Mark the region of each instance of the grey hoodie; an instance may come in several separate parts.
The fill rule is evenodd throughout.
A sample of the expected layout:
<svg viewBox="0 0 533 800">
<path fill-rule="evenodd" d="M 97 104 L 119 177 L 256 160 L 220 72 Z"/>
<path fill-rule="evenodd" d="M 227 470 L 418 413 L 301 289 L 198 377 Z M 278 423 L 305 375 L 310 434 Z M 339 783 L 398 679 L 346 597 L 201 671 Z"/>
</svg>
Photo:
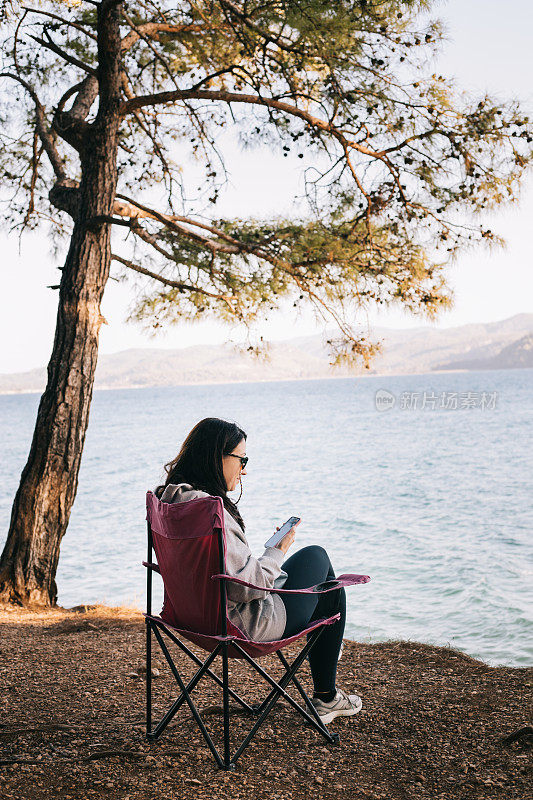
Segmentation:
<svg viewBox="0 0 533 800">
<path fill-rule="evenodd" d="M 258 589 L 254 589 L 227 581 L 228 618 L 252 639 L 258 641 L 274 641 L 282 637 L 286 622 L 286 611 L 281 597 Z M 259 586 L 280 588 L 287 576 L 281 568 L 285 554 L 278 548 L 268 547 L 260 558 L 253 558 L 244 533 L 235 519 L 224 508 L 224 521 L 226 536 L 226 573 L 232 576 Z M 187 483 L 167 485 L 160 499 L 167 503 L 176 503 L 209 496 L 206 492 L 194 489 Z"/>
</svg>

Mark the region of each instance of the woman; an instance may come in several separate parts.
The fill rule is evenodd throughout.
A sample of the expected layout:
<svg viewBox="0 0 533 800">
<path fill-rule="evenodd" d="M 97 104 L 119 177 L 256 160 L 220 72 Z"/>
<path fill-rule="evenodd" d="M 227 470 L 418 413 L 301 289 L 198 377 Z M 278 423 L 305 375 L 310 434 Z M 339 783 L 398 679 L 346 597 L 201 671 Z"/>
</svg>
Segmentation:
<svg viewBox="0 0 533 800">
<path fill-rule="evenodd" d="M 320 546 L 306 546 L 284 561 L 284 557 L 296 537 L 294 526 L 275 547 L 268 547 L 259 559 L 254 558 L 246 540 L 244 522 L 237 506 L 228 496 L 240 484 L 248 461 L 246 454 L 246 433 L 233 423 L 214 418 L 206 418 L 198 423 L 187 436 L 177 457 L 166 465 L 167 481 L 156 489 L 157 496 L 165 503 L 178 503 L 209 495 L 222 497 L 224 507 L 224 520 L 226 535 L 226 573 L 247 582 L 267 588 L 304 588 L 335 578 L 327 552 Z M 349 716 L 358 712 L 363 705 L 358 695 L 349 695 L 336 687 L 335 681 L 346 616 L 346 598 L 344 588 L 329 593 L 313 595 L 280 595 L 227 582 L 228 618 L 255 641 L 273 641 L 287 637 L 305 628 L 311 620 L 330 616 L 340 611 L 341 619 L 324 630 L 308 656 L 314 685 L 313 703 L 325 725 L 338 716 Z"/>
</svg>

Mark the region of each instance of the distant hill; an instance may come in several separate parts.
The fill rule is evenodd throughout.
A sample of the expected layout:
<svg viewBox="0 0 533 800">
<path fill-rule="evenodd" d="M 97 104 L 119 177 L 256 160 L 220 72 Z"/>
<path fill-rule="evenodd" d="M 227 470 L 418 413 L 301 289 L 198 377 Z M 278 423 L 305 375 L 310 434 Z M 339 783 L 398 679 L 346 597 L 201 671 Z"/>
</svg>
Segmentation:
<svg viewBox="0 0 533 800">
<path fill-rule="evenodd" d="M 449 369 L 481 370 L 486 369 L 525 368 L 533 368 L 533 332 L 504 347 L 497 354 L 484 358 L 470 359 L 439 365 L 438 369 L 444 370 Z"/>
<path fill-rule="evenodd" d="M 96 375 L 95 388 L 125 388 L 210 383 L 246 382 L 370 375 L 409 374 L 448 370 L 502 369 L 533 366 L 533 314 L 520 314 L 501 321 L 483 324 L 471 324 L 445 329 L 423 326 L 407 330 L 380 328 L 373 328 L 372 339 L 383 341 L 383 353 L 375 358 L 371 370 L 333 369 L 329 364 L 327 350 L 322 336 L 299 337 L 271 344 L 268 360 L 258 360 L 240 352 L 231 344 L 193 346 L 180 349 L 132 349 L 109 355 L 100 355 Z M 43 390 L 47 371 L 43 368 L 21 373 L 0 375 L 0 393 L 34 392 Z"/>
</svg>

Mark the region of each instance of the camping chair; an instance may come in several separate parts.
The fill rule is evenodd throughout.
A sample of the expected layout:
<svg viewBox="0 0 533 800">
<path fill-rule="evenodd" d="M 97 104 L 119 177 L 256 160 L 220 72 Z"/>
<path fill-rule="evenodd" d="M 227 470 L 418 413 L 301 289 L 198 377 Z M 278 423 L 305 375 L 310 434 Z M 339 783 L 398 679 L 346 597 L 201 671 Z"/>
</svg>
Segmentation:
<svg viewBox="0 0 533 800">
<path fill-rule="evenodd" d="M 265 642 L 253 641 L 228 619 L 226 582 L 231 581 L 255 588 L 264 589 L 225 574 L 225 547 L 224 510 L 222 498 L 209 496 L 175 504 L 162 503 L 152 492 L 147 492 L 148 560 L 142 564 L 147 568 L 146 651 L 146 737 L 150 740 L 157 740 L 185 701 L 188 705 L 219 767 L 226 770 L 232 769 L 281 695 L 316 730 L 331 744 L 338 744 L 339 736 L 324 725 L 295 674 L 326 626 L 335 623 L 340 617 L 339 613 L 327 618 L 314 620 L 301 632 L 282 640 Z M 156 726 L 152 728 L 152 692 L 151 669 L 152 633 L 160 647 L 181 692 Z M 204 676 L 208 676 L 222 688 L 223 704 L 223 754 L 219 753 L 191 697 L 193 690 Z M 228 662 L 230 658 L 243 659 L 254 668 L 271 687 L 271 691 L 260 704 L 251 705 L 228 686 Z M 230 748 L 230 697 L 256 719 L 249 733 L 231 756 Z M 335 580 L 300 590 L 266 589 L 270 592 L 299 594 L 326 592 L 369 581 L 369 576 L 343 575 Z M 185 683 L 172 659 L 165 639 L 170 640 L 189 656 L 198 668 L 192 679 Z M 286 672 L 279 681 L 275 681 L 254 659 L 276 652 Z M 164 587 L 164 604 L 160 616 L 152 615 L 152 572 L 162 575 Z M 309 633 L 308 641 L 291 665 L 280 650 Z M 180 636 L 210 653 L 203 662 L 182 642 Z M 285 690 L 291 681 L 305 702 L 305 707 L 296 702 Z M 210 668 L 219 654 L 222 658 L 222 679 Z M 152 562 L 154 549 L 158 563 Z"/>
</svg>

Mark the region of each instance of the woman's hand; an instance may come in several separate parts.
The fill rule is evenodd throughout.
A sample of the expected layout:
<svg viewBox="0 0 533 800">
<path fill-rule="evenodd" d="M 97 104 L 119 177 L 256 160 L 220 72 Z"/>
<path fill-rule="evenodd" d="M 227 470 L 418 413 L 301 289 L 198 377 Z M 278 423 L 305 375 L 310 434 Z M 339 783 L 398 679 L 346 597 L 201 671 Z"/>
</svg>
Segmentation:
<svg viewBox="0 0 533 800">
<path fill-rule="evenodd" d="M 285 554 L 293 543 L 295 539 L 295 527 L 294 525 L 280 541 L 275 547 L 279 549 Z M 279 525 L 276 529 L 277 530 L 281 529 Z"/>
</svg>

